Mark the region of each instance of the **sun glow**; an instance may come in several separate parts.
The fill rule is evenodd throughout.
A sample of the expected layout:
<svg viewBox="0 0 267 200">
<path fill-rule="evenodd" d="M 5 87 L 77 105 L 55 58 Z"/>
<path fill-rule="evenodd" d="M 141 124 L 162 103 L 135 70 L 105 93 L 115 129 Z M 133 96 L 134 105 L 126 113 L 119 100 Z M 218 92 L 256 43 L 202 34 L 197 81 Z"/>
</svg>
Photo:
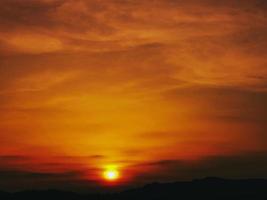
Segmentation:
<svg viewBox="0 0 267 200">
<path fill-rule="evenodd" d="M 119 172 L 115 166 L 108 166 L 103 173 L 104 180 L 105 179 L 109 181 L 114 181 L 118 179 L 119 179 Z"/>
</svg>

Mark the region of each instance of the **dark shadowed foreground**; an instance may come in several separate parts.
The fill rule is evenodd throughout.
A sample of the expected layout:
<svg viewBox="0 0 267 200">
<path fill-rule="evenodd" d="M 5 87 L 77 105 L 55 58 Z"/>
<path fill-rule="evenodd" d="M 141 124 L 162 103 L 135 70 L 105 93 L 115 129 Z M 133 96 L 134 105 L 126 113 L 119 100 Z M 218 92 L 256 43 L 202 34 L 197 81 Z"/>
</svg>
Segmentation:
<svg viewBox="0 0 267 200">
<path fill-rule="evenodd" d="M 145 187 L 125 191 L 120 193 L 106 194 L 89 194 L 85 195 L 69 192 L 52 190 L 44 191 L 29 191 L 13 193 L 0 192 L 0 199 L 27 199 L 25 200 L 33 199 L 50 200 L 48 199 L 73 200 L 95 200 L 99 199 L 102 200 L 123 200 L 136 199 L 140 200 L 144 199 L 148 200 L 151 199 L 160 199 L 164 200 L 169 199 L 206 199 L 211 200 L 223 199 L 227 200 L 231 199 L 254 200 L 263 200 L 267 199 L 267 180 L 256 179 L 240 180 L 230 180 L 214 178 L 205 178 L 207 179 L 196 180 L 189 182 L 162 183 L 155 183 L 144 186 Z"/>
</svg>

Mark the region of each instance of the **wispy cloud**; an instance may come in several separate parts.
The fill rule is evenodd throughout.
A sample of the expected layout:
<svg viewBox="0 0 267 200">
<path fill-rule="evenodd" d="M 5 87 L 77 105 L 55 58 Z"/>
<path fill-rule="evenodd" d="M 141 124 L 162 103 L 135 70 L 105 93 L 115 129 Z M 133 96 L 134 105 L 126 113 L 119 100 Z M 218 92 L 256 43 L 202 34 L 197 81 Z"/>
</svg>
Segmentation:
<svg viewBox="0 0 267 200">
<path fill-rule="evenodd" d="M 141 162 L 159 160 L 168 165 L 168 160 L 195 159 L 200 160 L 212 155 L 219 156 L 239 155 L 243 152 L 262 151 L 266 150 L 266 127 L 267 111 L 266 106 L 267 72 L 266 63 L 267 28 L 266 0 L 227 0 L 223 1 L 207 0 L 156 0 L 152 1 L 134 0 L 24 0 L 0 0 L 0 142 L 0 152 L 4 155 L 16 155 L 21 152 L 28 156 L 47 155 L 40 160 L 50 161 L 50 165 L 43 165 L 47 169 L 58 169 L 64 166 L 55 164 L 54 156 L 64 163 L 73 159 L 81 167 L 99 169 L 104 165 L 111 162 L 118 162 L 124 167 Z M 26 167 L 15 157 L 2 157 L 1 159 L 16 166 Z M 38 162 L 35 167 L 40 169 L 43 164 Z M 39 150 L 44 146 L 51 150 Z M 35 161 L 30 160 L 27 166 Z M 73 163 L 72 168 L 77 169 Z"/>
</svg>

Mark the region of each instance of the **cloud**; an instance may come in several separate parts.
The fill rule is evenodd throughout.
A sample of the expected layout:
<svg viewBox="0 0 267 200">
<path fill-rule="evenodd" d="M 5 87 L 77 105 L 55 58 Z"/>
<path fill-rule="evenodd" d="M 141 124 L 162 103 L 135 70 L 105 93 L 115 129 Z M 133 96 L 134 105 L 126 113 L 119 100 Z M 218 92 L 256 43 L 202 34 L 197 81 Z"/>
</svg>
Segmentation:
<svg viewBox="0 0 267 200">
<path fill-rule="evenodd" d="M 151 2 L 135 1 L 85 1 L 81 0 L 77 1 L 68 0 L 62 1 L 33 1 L 29 0 L 25 2 L 15 0 L 9 1 L 5 0 L 1 2 L 2 16 L 2 28 L 4 31 L 9 30 L 6 26 L 13 27 L 8 34 L 12 36 L 15 31 L 20 31 L 20 38 L 28 38 L 30 33 L 33 39 L 41 44 L 42 38 L 49 38 L 50 41 L 56 41 L 66 45 L 62 50 L 102 51 L 111 51 L 128 48 L 130 47 L 158 42 L 169 44 L 173 44 L 196 37 L 215 36 L 221 36 L 241 31 L 246 32 L 248 27 L 241 24 L 244 21 L 255 27 L 263 27 L 266 22 L 265 16 L 262 10 L 265 4 L 261 1 L 257 1 L 253 3 L 247 1 L 243 2 L 239 1 L 234 3 L 227 1 L 223 5 L 214 1 L 156 1 Z M 28 51 L 19 43 L 15 44 L 22 50 Z M 257 23 L 252 25 L 253 21 L 257 21 Z M 223 24 L 219 27 L 215 24 Z M 49 49 L 56 45 L 52 44 Z M 250 12 L 246 10 L 250 8 Z"/>
<path fill-rule="evenodd" d="M 194 105 L 198 104 L 197 107 L 200 109 L 198 114 L 195 115 L 200 114 L 202 119 L 207 117 L 210 118 L 214 118 L 224 120 L 237 121 L 241 122 L 244 121 L 253 123 L 254 122 L 258 123 L 264 122 L 267 114 L 267 109 L 265 103 L 267 96 L 266 92 L 260 92 L 248 90 L 245 90 L 233 87 L 214 87 L 200 86 L 198 87 L 190 87 L 173 89 L 168 91 L 164 95 L 166 99 L 170 99 L 177 103 L 185 101 L 188 101 L 188 107 L 194 107 Z M 220 109 L 224 106 L 224 110 Z M 199 107 L 199 103 L 201 106 Z"/>
<path fill-rule="evenodd" d="M 221 177 L 238 179 L 243 178 L 267 178 L 266 164 L 267 166 L 266 152 L 260 152 L 258 153 L 252 153 L 228 156 L 214 156 L 205 158 L 201 160 L 196 161 L 174 160 L 161 160 L 153 162 L 147 163 L 142 163 L 139 165 L 135 166 L 136 170 L 148 169 L 145 174 L 139 173 L 136 178 L 136 183 L 146 183 L 158 181 L 161 182 L 161 181 L 190 180 L 198 178 L 213 177 Z"/>
<path fill-rule="evenodd" d="M 103 159 L 103 155 L 74 156 L 64 156 L 63 154 L 58 156 L 52 156 L 40 155 L 36 156 L 22 155 L 13 155 L 0 155 L 0 186 L 2 190 L 15 191 L 39 189 L 49 189 L 47 188 L 81 191 L 92 191 L 100 188 L 99 182 L 96 177 L 99 173 L 99 169 L 92 165 L 93 161 Z"/>
<path fill-rule="evenodd" d="M 74 172 L 58 173 L 37 173 L 23 172 L 9 171 L 11 172 L 6 171 L 2 171 L 1 173 L 0 171 L 0 176 L 2 181 L 11 180 L 13 179 L 13 181 L 16 179 L 20 179 L 24 181 L 35 180 L 43 180 L 41 179 L 48 180 L 53 180 L 51 181 L 62 180 L 77 179 L 77 177 L 80 177 L 80 172 Z"/>
<path fill-rule="evenodd" d="M 7 43 L 8 43 L 9 46 L 13 46 L 16 52 L 17 51 L 21 51 L 25 53 L 47 53 L 61 50 L 63 48 L 61 43 L 58 39 L 50 37 L 43 35 L 36 35 L 26 34 L 22 36 L 14 36 L 9 39 Z"/>
<path fill-rule="evenodd" d="M 80 178 L 82 173 L 80 172 L 73 171 L 61 173 L 42 173 L 23 171 L 0 171 L 0 187 L 5 190 L 12 191 L 16 191 L 38 189 L 48 189 L 46 188 L 64 189 L 81 190 L 84 188 L 85 182 L 83 182 Z M 88 189 L 90 184 L 93 184 L 88 181 L 87 180 L 88 187 Z"/>
<path fill-rule="evenodd" d="M 37 26 L 43 26 L 45 23 L 47 26 L 51 26 L 52 24 L 51 20 L 49 18 L 49 13 L 53 12 L 56 7 L 60 6 L 62 1 L 56 1 L 36 0 L 38 1 L 30 0 L 25 1 L 15 0 L 7 1 L 9 0 L 4 0 L 0 2 L 1 8 L 1 30 L 3 31 L 8 30 L 5 28 L 9 27 L 12 31 L 18 27 Z"/>
<path fill-rule="evenodd" d="M 189 174 L 188 164 L 181 160 L 203 159 L 209 156 L 230 155 L 266 150 L 266 119 L 267 115 L 266 100 L 267 73 L 266 46 L 267 3 L 262 0 L 217 1 L 213 0 L 156 0 L 152 1 L 134 0 L 24 0 L 1 0 L 0 5 L 0 136 L 2 143 L 0 150 L 3 154 L 12 155 L 21 152 L 28 156 L 42 155 L 39 160 L 8 156 L 0 158 L 8 164 L 7 168 L 25 171 L 26 167 L 33 169 L 75 171 L 88 166 L 99 169 L 109 162 L 117 161 L 123 166 L 147 161 L 147 167 L 162 166 L 173 169 L 177 167 Z M 51 151 L 40 150 L 44 146 Z M 71 163 L 70 167 L 65 166 L 67 162 Z M 152 160 L 160 160 L 157 164 Z"/>
<path fill-rule="evenodd" d="M 157 160 L 146 162 L 141 162 L 130 165 L 124 171 L 125 179 L 130 178 L 127 176 L 131 176 L 131 186 L 149 183 L 157 181 L 161 182 L 183 180 L 190 180 L 198 178 L 213 177 L 236 178 L 234 179 L 245 178 L 266 178 L 267 174 L 266 167 L 267 167 L 266 152 L 250 152 L 250 153 L 225 156 L 221 155 L 209 156 L 199 160 L 191 160 L 191 161 L 179 159 L 167 160 Z M 71 170 L 63 172 L 35 172 L 20 170 L 0 170 L 0 184 L 2 188 L 10 190 L 19 189 L 19 190 L 26 189 L 41 189 L 49 187 L 49 188 L 53 187 L 58 189 L 87 190 L 94 188 L 99 187 L 98 183 L 93 179 L 84 179 L 84 178 L 88 172 Z M 16 159 L 13 155 L 12 160 L 17 159 L 21 160 L 21 157 Z"/>
</svg>

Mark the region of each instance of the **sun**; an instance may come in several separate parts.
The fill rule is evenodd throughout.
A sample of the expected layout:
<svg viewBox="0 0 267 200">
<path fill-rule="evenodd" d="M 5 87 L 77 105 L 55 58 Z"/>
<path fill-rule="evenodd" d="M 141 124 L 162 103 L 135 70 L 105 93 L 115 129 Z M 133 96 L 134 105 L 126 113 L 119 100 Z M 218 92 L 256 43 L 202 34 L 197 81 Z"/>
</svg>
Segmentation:
<svg viewBox="0 0 267 200">
<path fill-rule="evenodd" d="M 104 172 L 104 178 L 108 180 L 112 180 L 110 181 L 118 179 L 119 173 L 118 175 L 118 171 L 114 170 L 108 170 Z"/>
<path fill-rule="evenodd" d="M 112 166 L 110 166 L 106 168 L 103 173 L 103 178 L 106 180 L 110 181 L 114 181 L 118 180 L 120 175 L 119 172 L 116 167 Z"/>
</svg>

